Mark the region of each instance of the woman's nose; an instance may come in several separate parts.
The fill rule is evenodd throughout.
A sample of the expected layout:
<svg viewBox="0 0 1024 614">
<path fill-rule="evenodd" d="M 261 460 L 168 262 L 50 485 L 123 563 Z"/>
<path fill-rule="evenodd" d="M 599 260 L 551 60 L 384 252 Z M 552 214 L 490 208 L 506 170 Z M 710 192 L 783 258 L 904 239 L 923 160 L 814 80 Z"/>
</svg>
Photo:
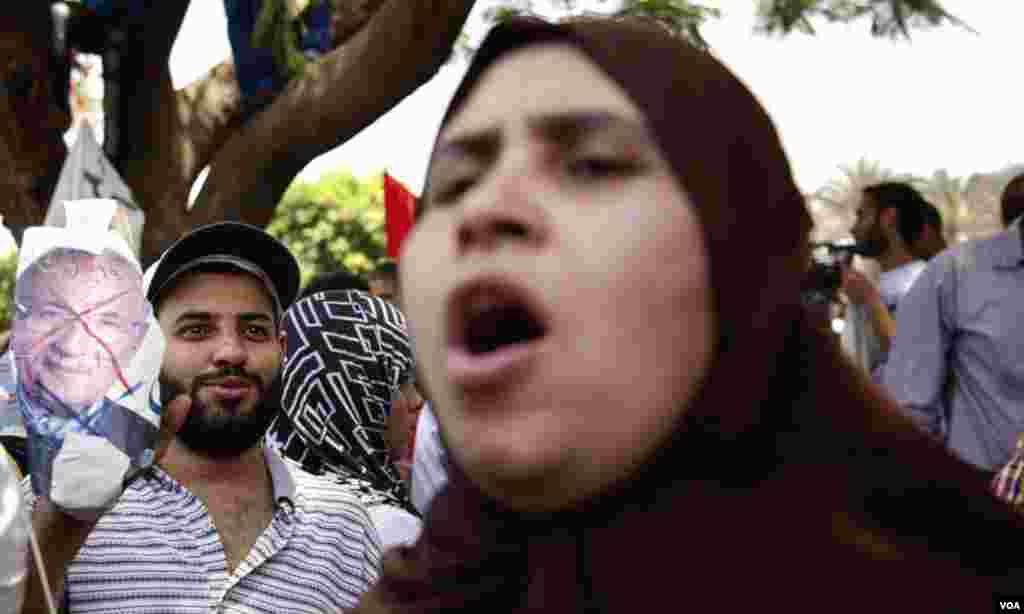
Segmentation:
<svg viewBox="0 0 1024 614">
<path fill-rule="evenodd" d="M 469 197 L 468 201 L 459 210 L 460 217 L 456 225 L 454 238 L 458 255 L 464 255 L 473 251 L 491 251 L 510 243 L 537 247 L 547 239 L 549 232 L 547 212 L 542 205 L 541 191 L 532 179 L 529 171 L 516 169 L 496 170 L 492 177 Z"/>
</svg>

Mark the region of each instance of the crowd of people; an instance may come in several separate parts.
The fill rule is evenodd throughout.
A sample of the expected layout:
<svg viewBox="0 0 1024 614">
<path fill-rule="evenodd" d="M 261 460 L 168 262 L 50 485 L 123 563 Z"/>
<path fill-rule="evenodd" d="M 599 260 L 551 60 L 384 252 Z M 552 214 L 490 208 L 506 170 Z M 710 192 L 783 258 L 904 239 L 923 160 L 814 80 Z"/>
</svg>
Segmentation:
<svg viewBox="0 0 1024 614">
<path fill-rule="evenodd" d="M 12 333 L 0 373 L 0 436 L 21 467 L 39 557 L 29 570 L 23 612 L 625 612 L 633 610 L 818 612 L 989 611 L 995 599 L 1024 598 L 1024 568 L 1010 546 L 1024 522 L 1018 510 L 1017 440 L 1024 429 L 1024 350 L 1017 350 L 1013 309 L 1024 270 L 1024 177 L 1011 182 L 1004 195 L 1005 230 L 991 238 L 945 246 L 939 213 L 910 185 L 891 181 L 866 188 L 853 229 L 854 253 L 879 265 L 878 282 L 844 264 L 840 284 L 847 320 L 840 336 L 820 325 L 804 301 L 811 220 L 770 117 L 740 80 L 714 57 L 647 21 L 590 17 L 557 23 L 519 16 L 495 26 L 476 54 L 441 123 L 416 221 L 397 262 L 381 266 L 369 279 L 334 271 L 300 289 L 298 264 L 283 245 L 259 229 L 229 221 L 199 228 L 179 239 L 145 273 L 115 252 L 67 249 L 41 254 L 19 276 Z M 157 392 L 131 385 L 145 335 L 162 333 Z M 127 415 L 142 425 L 110 424 L 111 409 L 139 394 L 149 401 Z M 125 457 L 115 466 L 89 438 L 111 441 Z M 62 288 L 71 278 L 89 289 L 69 296 Z"/>
</svg>

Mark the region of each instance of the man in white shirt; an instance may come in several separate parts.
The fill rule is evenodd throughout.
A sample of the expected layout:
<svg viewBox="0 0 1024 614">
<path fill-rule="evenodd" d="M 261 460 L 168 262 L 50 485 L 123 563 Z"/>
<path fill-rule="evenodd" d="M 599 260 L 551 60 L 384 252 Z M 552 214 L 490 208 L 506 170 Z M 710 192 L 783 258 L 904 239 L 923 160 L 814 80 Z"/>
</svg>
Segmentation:
<svg viewBox="0 0 1024 614">
<path fill-rule="evenodd" d="M 844 272 L 843 291 L 850 302 L 842 338 L 843 345 L 869 373 L 876 376 L 886 360 L 895 332 L 895 313 L 900 300 L 926 266 L 911 249 L 924 230 L 928 204 L 918 191 L 908 184 L 900 182 L 883 182 L 864 189 L 855 224 L 851 231 L 857 243 L 857 253 L 878 263 L 881 273 L 877 288 L 862 272 L 848 269 Z"/>
</svg>

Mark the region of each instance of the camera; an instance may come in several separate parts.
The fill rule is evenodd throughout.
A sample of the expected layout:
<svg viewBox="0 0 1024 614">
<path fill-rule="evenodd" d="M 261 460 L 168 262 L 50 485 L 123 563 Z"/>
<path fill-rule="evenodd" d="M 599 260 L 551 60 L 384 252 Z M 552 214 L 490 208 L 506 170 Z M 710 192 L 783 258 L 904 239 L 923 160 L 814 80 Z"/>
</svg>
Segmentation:
<svg viewBox="0 0 1024 614">
<path fill-rule="evenodd" d="M 812 260 L 811 265 L 806 274 L 801 289 L 801 301 L 808 306 L 828 304 L 838 301 L 838 292 L 842 284 L 843 270 L 848 267 L 857 251 L 854 243 L 821 242 L 812 244 Z"/>
</svg>

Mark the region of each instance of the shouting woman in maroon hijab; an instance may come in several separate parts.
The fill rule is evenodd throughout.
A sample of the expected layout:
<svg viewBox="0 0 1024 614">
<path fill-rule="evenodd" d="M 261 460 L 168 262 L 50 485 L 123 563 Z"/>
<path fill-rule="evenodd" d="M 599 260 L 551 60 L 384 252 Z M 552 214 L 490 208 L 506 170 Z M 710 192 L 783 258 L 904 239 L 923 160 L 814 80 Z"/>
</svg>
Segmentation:
<svg viewBox="0 0 1024 614">
<path fill-rule="evenodd" d="M 770 119 L 744 86 L 714 58 L 650 23 L 594 19 L 559 25 L 523 18 L 496 27 L 480 49 L 441 126 L 417 223 L 403 250 L 402 281 L 416 356 L 451 453 L 453 479 L 428 513 L 424 534 L 414 547 L 393 550 L 385 560 L 382 581 L 364 600 L 360 612 L 709 612 L 756 611 L 815 612 L 989 611 L 995 591 L 1024 591 L 1011 544 L 1021 525 L 1012 512 L 987 494 L 985 482 L 914 428 L 842 355 L 829 335 L 810 324 L 799 299 L 810 219 Z"/>
</svg>

